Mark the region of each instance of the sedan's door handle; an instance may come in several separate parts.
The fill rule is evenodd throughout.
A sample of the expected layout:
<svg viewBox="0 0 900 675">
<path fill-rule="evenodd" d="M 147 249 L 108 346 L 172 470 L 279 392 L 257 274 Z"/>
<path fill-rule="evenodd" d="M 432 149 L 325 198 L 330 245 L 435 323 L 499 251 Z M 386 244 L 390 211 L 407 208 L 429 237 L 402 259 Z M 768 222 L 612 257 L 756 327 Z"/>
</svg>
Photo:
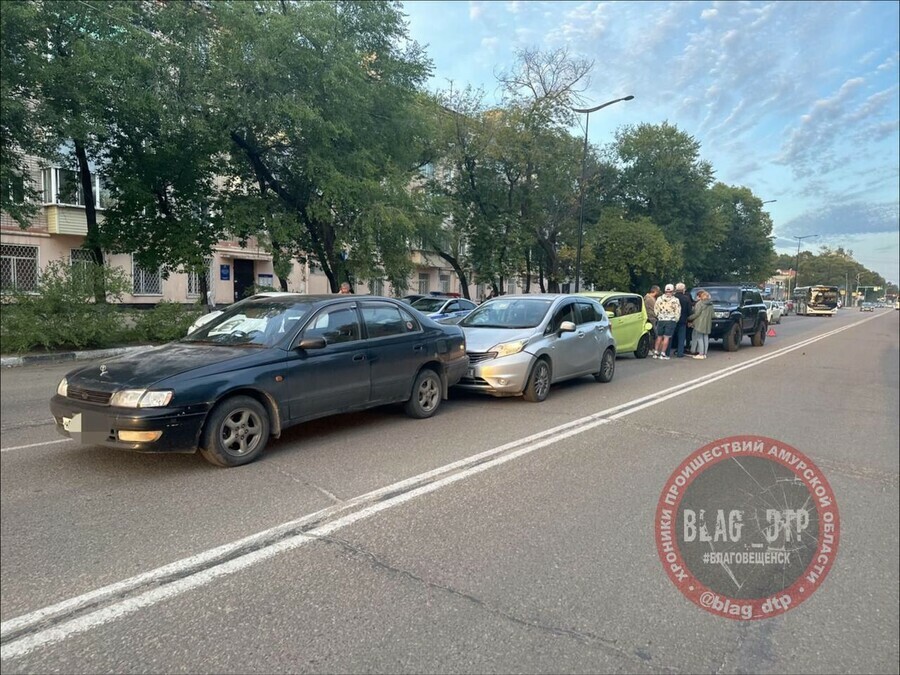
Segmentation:
<svg viewBox="0 0 900 675">
<path fill-rule="evenodd" d="M 365 354 L 357 354 L 352 357 L 353 362 L 354 361 L 362 361 L 366 359 Z"/>
<path fill-rule="evenodd" d="M 582 331 L 578 331 L 577 334 L 579 339 L 583 339 L 585 335 L 586 334 Z"/>
<path fill-rule="evenodd" d="M 418 344 L 413 347 L 414 351 L 423 351 L 425 347 L 426 346 L 422 344 Z"/>
</svg>

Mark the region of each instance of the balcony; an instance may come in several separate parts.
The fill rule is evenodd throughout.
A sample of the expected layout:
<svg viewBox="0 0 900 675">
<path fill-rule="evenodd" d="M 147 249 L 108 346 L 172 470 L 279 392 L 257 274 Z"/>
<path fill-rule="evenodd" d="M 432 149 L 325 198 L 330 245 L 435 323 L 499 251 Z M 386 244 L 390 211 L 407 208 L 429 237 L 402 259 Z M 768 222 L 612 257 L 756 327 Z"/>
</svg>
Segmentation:
<svg viewBox="0 0 900 675">
<path fill-rule="evenodd" d="M 48 230 L 49 234 L 87 236 L 87 225 L 84 207 L 61 205 L 45 205 L 45 211 L 47 218 Z M 98 211 L 97 218 L 99 223 L 103 223 L 103 216 Z"/>
</svg>

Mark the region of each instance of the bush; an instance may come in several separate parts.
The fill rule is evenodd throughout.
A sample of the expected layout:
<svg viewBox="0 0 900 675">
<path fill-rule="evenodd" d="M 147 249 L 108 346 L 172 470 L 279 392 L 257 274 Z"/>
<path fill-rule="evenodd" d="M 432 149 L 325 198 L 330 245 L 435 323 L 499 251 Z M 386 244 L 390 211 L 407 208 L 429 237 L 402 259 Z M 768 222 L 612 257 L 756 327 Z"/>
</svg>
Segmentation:
<svg viewBox="0 0 900 675">
<path fill-rule="evenodd" d="M 205 311 L 198 306 L 186 307 L 176 302 L 161 301 L 150 310 L 140 312 L 136 319 L 132 333 L 135 339 L 142 342 L 168 342 L 179 339 L 185 336 L 189 327 Z"/>
<path fill-rule="evenodd" d="M 81 349 L 111 346 L 122 342 L 126 338 L 119 306 L 94 302 L 95 284 L 102 284 L 108 300 L 118 300 L 130 287 L 130 281 L 121 269 L 106 266 L 84 265 L 70 265 L 62 261 L 49 262 L 39 276 L 39 294 L 14 292 L 4 296 L 0 320 L 0 348 L 4 352 L 22 352 L 42 348 L 47 350 L 68 348 Z"/>
</svg>

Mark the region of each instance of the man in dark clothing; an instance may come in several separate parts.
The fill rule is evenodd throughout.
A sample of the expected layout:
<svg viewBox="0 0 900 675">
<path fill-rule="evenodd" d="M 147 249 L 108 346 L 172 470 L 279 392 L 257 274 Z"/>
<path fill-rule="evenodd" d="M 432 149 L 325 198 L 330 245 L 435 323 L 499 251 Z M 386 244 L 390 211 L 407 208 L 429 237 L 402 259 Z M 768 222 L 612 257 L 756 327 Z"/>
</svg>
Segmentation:
<svg viewBox="0 0 900 675">
<path fill-rule="evenodd" d="M 686 293 L 686 287 L 684 283 L 677 283 L 676 288 L 675 297 L 678 299 L 681 306 L 681 314 L 676 326 L 675 341 L 677 345 L 676 350 L 676 357 L 683 358 L 685 354 L 687 327 L 687 321 L 692 311 L 692 301 L 689 294 Z"/>
</svg>

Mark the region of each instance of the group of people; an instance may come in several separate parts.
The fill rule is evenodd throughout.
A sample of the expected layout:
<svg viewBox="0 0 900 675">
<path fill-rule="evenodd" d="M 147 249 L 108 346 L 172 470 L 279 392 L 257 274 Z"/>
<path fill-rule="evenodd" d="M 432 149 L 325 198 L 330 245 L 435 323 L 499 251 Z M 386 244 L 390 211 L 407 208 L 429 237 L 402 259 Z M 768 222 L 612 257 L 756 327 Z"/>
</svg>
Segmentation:
<svg viewBox="0 0 900 675">
<path fill-rule="evenodd" d="M 653 359 L 669 360 L 673 351 L 676 358 L 691 356 L 696 359 L 706 359 L 707 355 L 714 311 L 709 293 L 704 290 L 699 290 L 696 303 L 688 294 L 684 282 L 675 285 L 667 284 L 662 295 L 659 286 L 653 285 L 644 298 L 653 339 L 650 354 Z M 688 327 L 692 328 L 692 339 L 690 349 L 686 345 Z"/>
</svg>

